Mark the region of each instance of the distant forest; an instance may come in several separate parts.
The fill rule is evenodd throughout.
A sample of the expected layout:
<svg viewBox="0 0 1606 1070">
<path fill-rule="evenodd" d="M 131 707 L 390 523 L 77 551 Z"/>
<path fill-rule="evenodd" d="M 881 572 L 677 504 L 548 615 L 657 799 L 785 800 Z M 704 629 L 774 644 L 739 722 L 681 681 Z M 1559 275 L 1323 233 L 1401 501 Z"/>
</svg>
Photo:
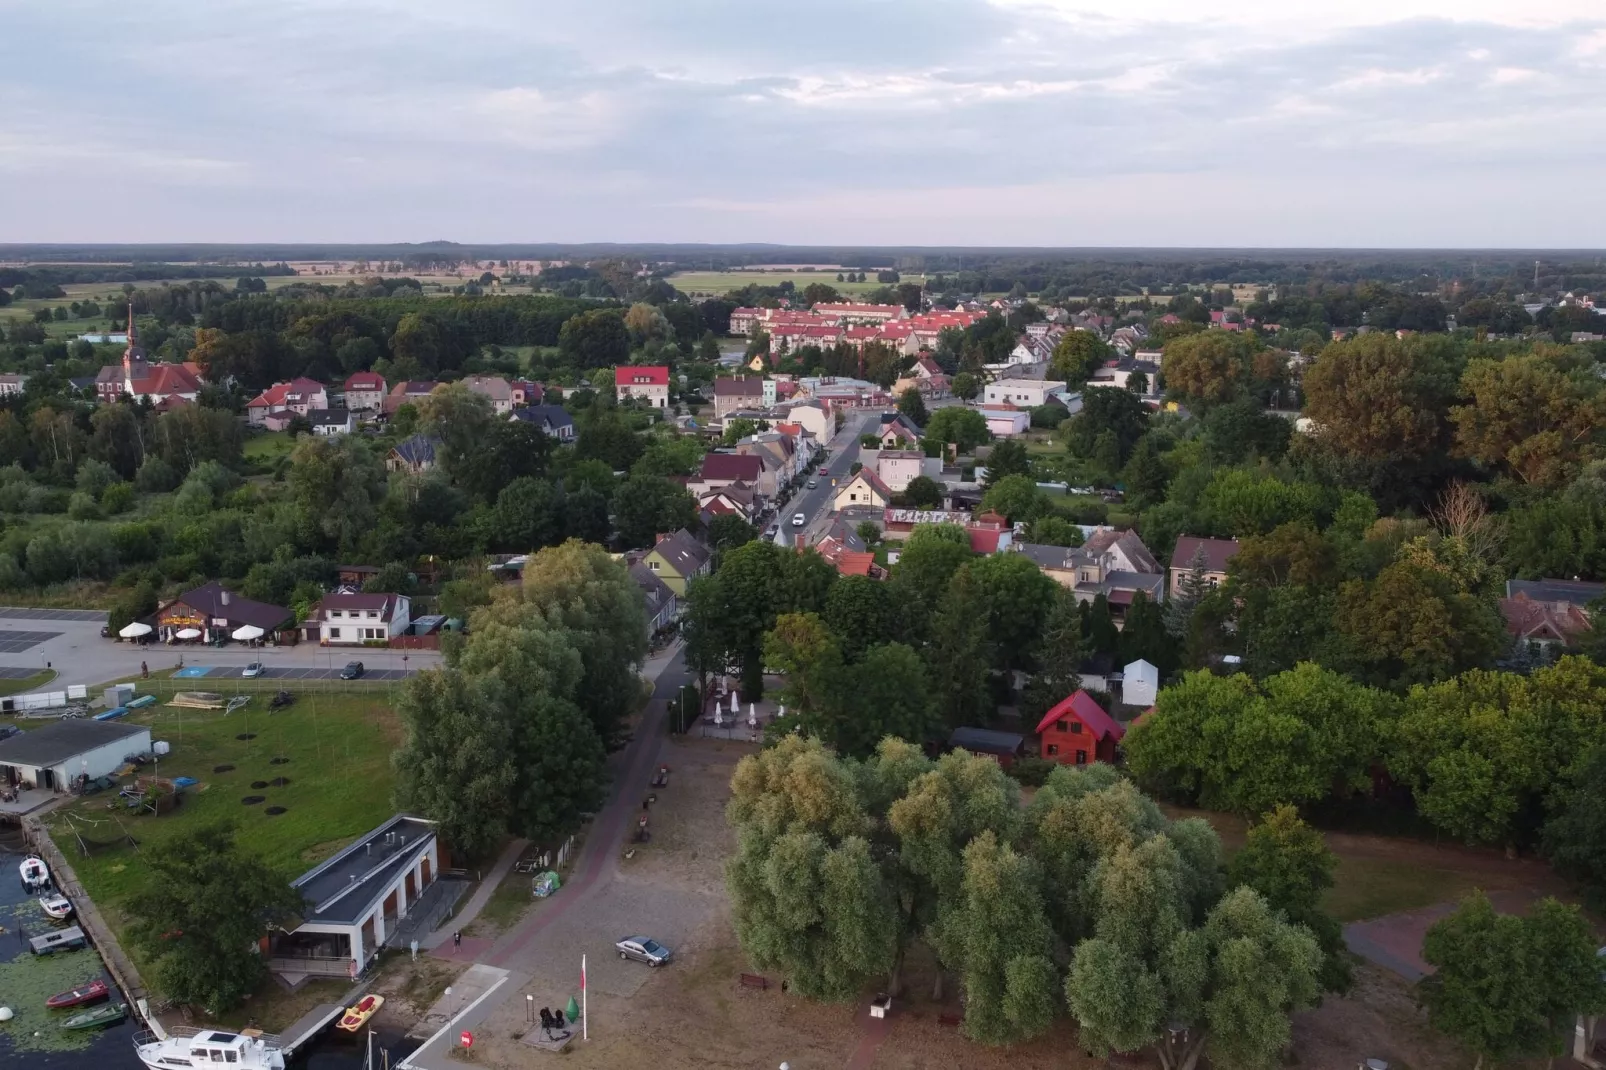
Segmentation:
<svg viewBox="0 0 1606 1070">
<path fill-rule="evenodd" d="M 248 267 L 253 275 L 288 274 L 284 261 L 353 260 L 398 263 L 413 271 L 472 261 L 633 259 L 657 266 L 661 271 L 734 269 L 776 263 L 827 264 L 860 269 L 893 268 L 905 273 L 945 274 L 963 291 L 1006 292 L 1018 282 L 1034 293 L 1045 289 L 1094 297 L 1164 291 L 1207 284 L 1260 283 L 1291 287 L 1371 281 L 1389 283 L 1427 294 L 1451 287 L 1465 295 L 1606 289 L 1606 250 L 1454 250 L 1001 248 L 651 244 L 465 244 L 433 242 L 360 245 L 320 244 L 248 245 L 0 245 L 0 261 L 29 264 L 28 272 L 49 271 L 51 281 L 137 281 L 158 278 L 229 277 Z"/>
</svg>

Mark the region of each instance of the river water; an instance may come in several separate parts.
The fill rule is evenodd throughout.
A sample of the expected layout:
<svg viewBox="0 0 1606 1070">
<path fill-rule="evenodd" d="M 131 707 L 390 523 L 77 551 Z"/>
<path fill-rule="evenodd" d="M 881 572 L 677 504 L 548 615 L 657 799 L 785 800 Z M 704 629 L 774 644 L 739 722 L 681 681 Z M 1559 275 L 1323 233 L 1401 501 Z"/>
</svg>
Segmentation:
<svg viewBox="0 0 1606 1070">
<path fill-rule="evenodd" d="M 112 984 L 96 952 L 91 949 L 36 958 L 29 952 L 27 938 L 49 931 L 51 923 L 40 910 L 37 897 L 28 896 L 22 889 L 18 866 L 23 856 L 0 845 L 0 980 L 0 1006 L 12 1008 L 14 1019 L 0 1025 L 0 1067 L 33 1070 L 145 1070 L 131 1048 L 134 1036 L 141 1028 L 134 1018 L 96 1033 L 62 1033 L 57 1023 L 74 1012 L 45 1010 L 46 997 L 98 978 Z M 299 1054 L 292 1064 L 295 1070 L 361 1070 L 365 1061 L 362 1040 L 331 1030 Z M 375 1033 L 375 1066 L 383 1067 L 378 1050 L 388 1047 L 392 1066 L 418 1042 Z"/>
</svg>

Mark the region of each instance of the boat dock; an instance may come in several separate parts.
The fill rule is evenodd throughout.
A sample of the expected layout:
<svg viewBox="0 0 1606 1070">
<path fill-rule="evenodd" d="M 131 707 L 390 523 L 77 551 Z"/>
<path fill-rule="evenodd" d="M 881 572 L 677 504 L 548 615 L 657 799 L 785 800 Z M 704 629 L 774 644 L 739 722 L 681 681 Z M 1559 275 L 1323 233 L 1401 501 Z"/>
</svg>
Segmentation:
<svg viewBox="0 0 1606 1070">
<path fill-rule="evenodd" d="M 320 1004 L 290 1026 L 280 1035 L 280 1049 L 288 1059 L 301 1047 L 326 1028 L 345 1011 L 345 1007 L 340 1004 Z"/>
</svg>

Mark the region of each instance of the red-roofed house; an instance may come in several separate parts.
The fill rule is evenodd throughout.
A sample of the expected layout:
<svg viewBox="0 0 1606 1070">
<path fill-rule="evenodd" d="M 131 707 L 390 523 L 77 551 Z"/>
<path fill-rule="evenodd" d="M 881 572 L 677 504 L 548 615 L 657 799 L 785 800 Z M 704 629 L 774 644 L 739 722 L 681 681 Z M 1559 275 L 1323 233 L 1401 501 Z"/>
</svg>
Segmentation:
<svg viewBox="0 0 1606 1070">
<path fill-rule="evenodd" d="M 665 366 L 617 366 L 615 370 L 616 399 L 622 403 L 629 399 L 638 398 L 645 400 L 649 407 L 666 408 L 669 394 L 669 368 Z"/>
<path fill-rule="evenodd" d="M 354 372 L 344 383 L 345 407 L 353 412 L 366 410 L 377 411 L 382 407 L 387 387 L 385 379 L 375 371 Z"/>
<path fill-rule="evenodd" d="M 1124 728 L 1084 691 L 1079 690 L 1046 713 L 1036 729 L 1040 739 L 1040 756 L 1047 760 L 1070 765 L 1085 765 L 1095 761 L 1114 762 L 1116 746 L 1124 735 Z"/>
<path fill-rule="evenodd" d="M 509 381 L 515 407 L 540 404 L 543 400 L 545 391 L 543 385 L 532 381 L 515 379 Z"/>
<path fill-rule="evenodd" d="M 290 412 L 304 417 L 314 410 L 328 409 L 329 403 L 326 388 L 320 383 L 305 377 L 299 377 L 291 381 L 276 383 L 246 404 L 249 426 L 262 426 L 266 417 L 275 413 Z"/>
<path fill-rule="evenodd" d="M 198 364 L 187 362 L 181 364 L 149 363 L 144 350 L 138 343 L 131 303 L 128 316 L 127 343 L 122 364 L 104 366 L 96 376 L 96 400 L 110 405 L 126 394 L 136 401 L 148 399 L 155 405 L 175 396 L 193 402 L 198 396 L 203 380 L 202 370 Z"/>
<path fill-rule="evenodd" d="M 763 474 L 763 461 L 760 456 L 748 454 L 710 453 L 704 456 L 699 473 L 688 482 L 688 489 L 696 498 L 739 481 L 755 487 Z"/>
</svg>

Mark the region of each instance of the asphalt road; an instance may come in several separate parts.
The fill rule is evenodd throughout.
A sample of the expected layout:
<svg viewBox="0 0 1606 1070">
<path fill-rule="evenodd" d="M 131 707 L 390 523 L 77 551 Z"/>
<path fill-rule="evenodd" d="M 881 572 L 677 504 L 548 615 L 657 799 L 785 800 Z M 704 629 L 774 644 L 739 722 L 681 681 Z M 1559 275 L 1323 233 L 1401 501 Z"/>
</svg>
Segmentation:
<svg viewBox="0 0 1606 1070">
<path fill-rule="evenodd" d="M 836 490 L 848 479 L 851 466 L 860 458 L 859 437 L 879 422 L 881 409 L 850 410 L 840 432 L 829 441 L 830 456 L 822 467 L 829 470 L 829 476 L 816 473 L 817 487 L 812 490 L 805 489 L 778 510 L 777 514 L 781 529 L 778 541 L 781 545 L 795 545 L 798 532 L 812 532 L 823 526 L 831 514 Z M 802 511 L 808 520 L 801 530 L 791 525 L 792 515 Z M 832 485 L 833 479 L 837 481 L 837 486 Z"/>
</svg>

